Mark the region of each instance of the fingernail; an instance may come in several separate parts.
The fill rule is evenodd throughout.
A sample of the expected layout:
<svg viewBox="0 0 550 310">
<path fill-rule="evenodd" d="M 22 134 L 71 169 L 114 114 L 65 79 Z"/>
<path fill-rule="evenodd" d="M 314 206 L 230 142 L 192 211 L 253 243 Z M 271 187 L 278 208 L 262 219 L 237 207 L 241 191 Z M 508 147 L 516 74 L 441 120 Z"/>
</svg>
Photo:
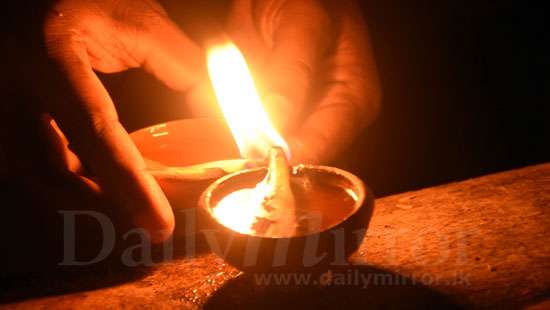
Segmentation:
<svg viewBox="0 0 550 310">
<path fill-rule="evenodd" d="M 160 243 L 170 238 L 173 232 L 175 226 L 175 222 L 173 214 L 166 215 L 152 214 L 148 211 L 144 211 L 146 212 L 135 214 L 133 217 L 133 222 L 136 227 L 142 228 L 146 230 L 149 234 L 150 239 L 154 243 Z"/>
</svg>

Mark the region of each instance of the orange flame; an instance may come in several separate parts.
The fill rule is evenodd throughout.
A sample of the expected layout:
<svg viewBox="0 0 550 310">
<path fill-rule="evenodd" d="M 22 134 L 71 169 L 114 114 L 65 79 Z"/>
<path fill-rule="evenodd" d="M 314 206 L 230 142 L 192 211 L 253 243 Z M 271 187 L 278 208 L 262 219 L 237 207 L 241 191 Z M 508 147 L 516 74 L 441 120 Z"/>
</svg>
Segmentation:
<svg viewBox="0 0 550 310">
<path fill-rule="evenodd" d="M 288 145 L 273 126 L 262 104 L 246 62 L 242 54 L 234 44 L 228 42 L 211 48 L 207 51 L 207 64 L 210 77 L 218 102 L 242 156 L 246 158 L 258 157 L 265 159 L 274 146 L 281 147 L 289 158 L 289 150 Z M 213 210 L 213 214 L 222 224 L 231 229 L 243 233 L 253 233 L 253 225 L 260 218 L 270 217 L 263 205 L 264 201 L 274 190 L 272 185 L 264 179 L 253 188 L 242 189 L 224 197 Z"/>
<path fill-rule="evenodd" d="M 211 48 L 207 51 L 207 64 L 210 77 L 218 102 L 242 156 L 246 158 L 258 157 L 266 159 L 272 146 L 278 146 L 284 149 L 288 157 L 289 149 L 286 143 L 273 126 L 262 104 L 246 62 L 242 54 L 234 44 L 228 42 Z"/>
</svg>

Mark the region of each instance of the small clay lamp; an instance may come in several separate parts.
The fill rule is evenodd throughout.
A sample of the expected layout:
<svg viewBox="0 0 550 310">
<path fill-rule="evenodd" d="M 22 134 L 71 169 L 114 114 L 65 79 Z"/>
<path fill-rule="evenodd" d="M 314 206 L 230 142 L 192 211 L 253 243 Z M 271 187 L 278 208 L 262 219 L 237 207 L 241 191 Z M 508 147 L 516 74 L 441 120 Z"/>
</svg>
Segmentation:
<svg viewBox="0 0 550 310">
<path fill-rule="evenodd" d="M 282 149 L 272 148 L 268 167 L 250 169 L 241 171 L 222 177 L 209 186 L 200 198 L 199 208 L 210 220 L 213 229 L 205 232 L 207 239 L 215 238 L 220 246 L 212 248 L 222 258 L 239 269 L 251 272 L 285 272 L 309 270 L 317 270 L 324 271 L 330 265 L 345 264 L 348 256 L 356 250 L 363 237 L 369 222 L 373 207 L 373 197 L 360 179 L 348 172 L 333 167 L 309 165 L 288 166 Z"/>
</svg>

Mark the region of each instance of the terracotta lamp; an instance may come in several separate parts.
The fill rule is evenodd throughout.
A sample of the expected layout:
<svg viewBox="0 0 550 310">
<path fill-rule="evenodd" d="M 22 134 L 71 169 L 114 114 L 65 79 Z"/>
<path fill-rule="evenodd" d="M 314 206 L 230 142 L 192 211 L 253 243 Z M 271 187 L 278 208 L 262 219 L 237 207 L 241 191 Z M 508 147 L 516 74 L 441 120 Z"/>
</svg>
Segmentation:
<svg viewBox="0 0 550 310">
<path fill-rule="evenodd" d="M 361 180 L 350 173 L 333 167 L 310 165 L 289 166 L 287 160 L 291 153 L 285 141 L 273 127 L 262 105 L 243 56 L 233 44 L 225 42 L 208 49 L 208 67 L 211 80 L 225 120 L 201 119 L 176 121 L 154 126 L 131 133 L 132 138 L 147 161 L 148 169 L 157 179 L 175 209 L 198 207 L 198 213 L 209 225 L 210 229 L 203 231 L 207 240 L 215 238 L 218 246 L 211 248 L 230 264 L 247 271 L 282 271 L 312 269 L 321 270 L 334 263 L 342 263 L 355 250 L 365 234 L 373 207 L 373 197 Z"/>
</svg>

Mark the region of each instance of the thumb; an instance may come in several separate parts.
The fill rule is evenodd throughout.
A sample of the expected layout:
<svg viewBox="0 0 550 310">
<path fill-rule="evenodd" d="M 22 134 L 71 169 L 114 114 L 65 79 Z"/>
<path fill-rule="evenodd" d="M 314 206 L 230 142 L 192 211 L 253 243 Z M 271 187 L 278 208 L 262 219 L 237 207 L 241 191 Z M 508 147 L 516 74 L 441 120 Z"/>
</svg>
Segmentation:
<svg viewBox="0 0 550 310">
<path fill-rule="evenodd" d="M 315 1 L 287 1 L 273 12 L 264 14 L 265 17 L 276 22 L 271 35 L 272 41 L 272 47 L 268 59 L 265 86 L 264 101 L 269 114 L 278 128 L 285 131 L 292 131 L 308 100 L 308 95 L 319 67 L 320 60 L 326 52 L 330 41 L 329 32 L 331 21 L 324 9 Z"/>
</svg>

